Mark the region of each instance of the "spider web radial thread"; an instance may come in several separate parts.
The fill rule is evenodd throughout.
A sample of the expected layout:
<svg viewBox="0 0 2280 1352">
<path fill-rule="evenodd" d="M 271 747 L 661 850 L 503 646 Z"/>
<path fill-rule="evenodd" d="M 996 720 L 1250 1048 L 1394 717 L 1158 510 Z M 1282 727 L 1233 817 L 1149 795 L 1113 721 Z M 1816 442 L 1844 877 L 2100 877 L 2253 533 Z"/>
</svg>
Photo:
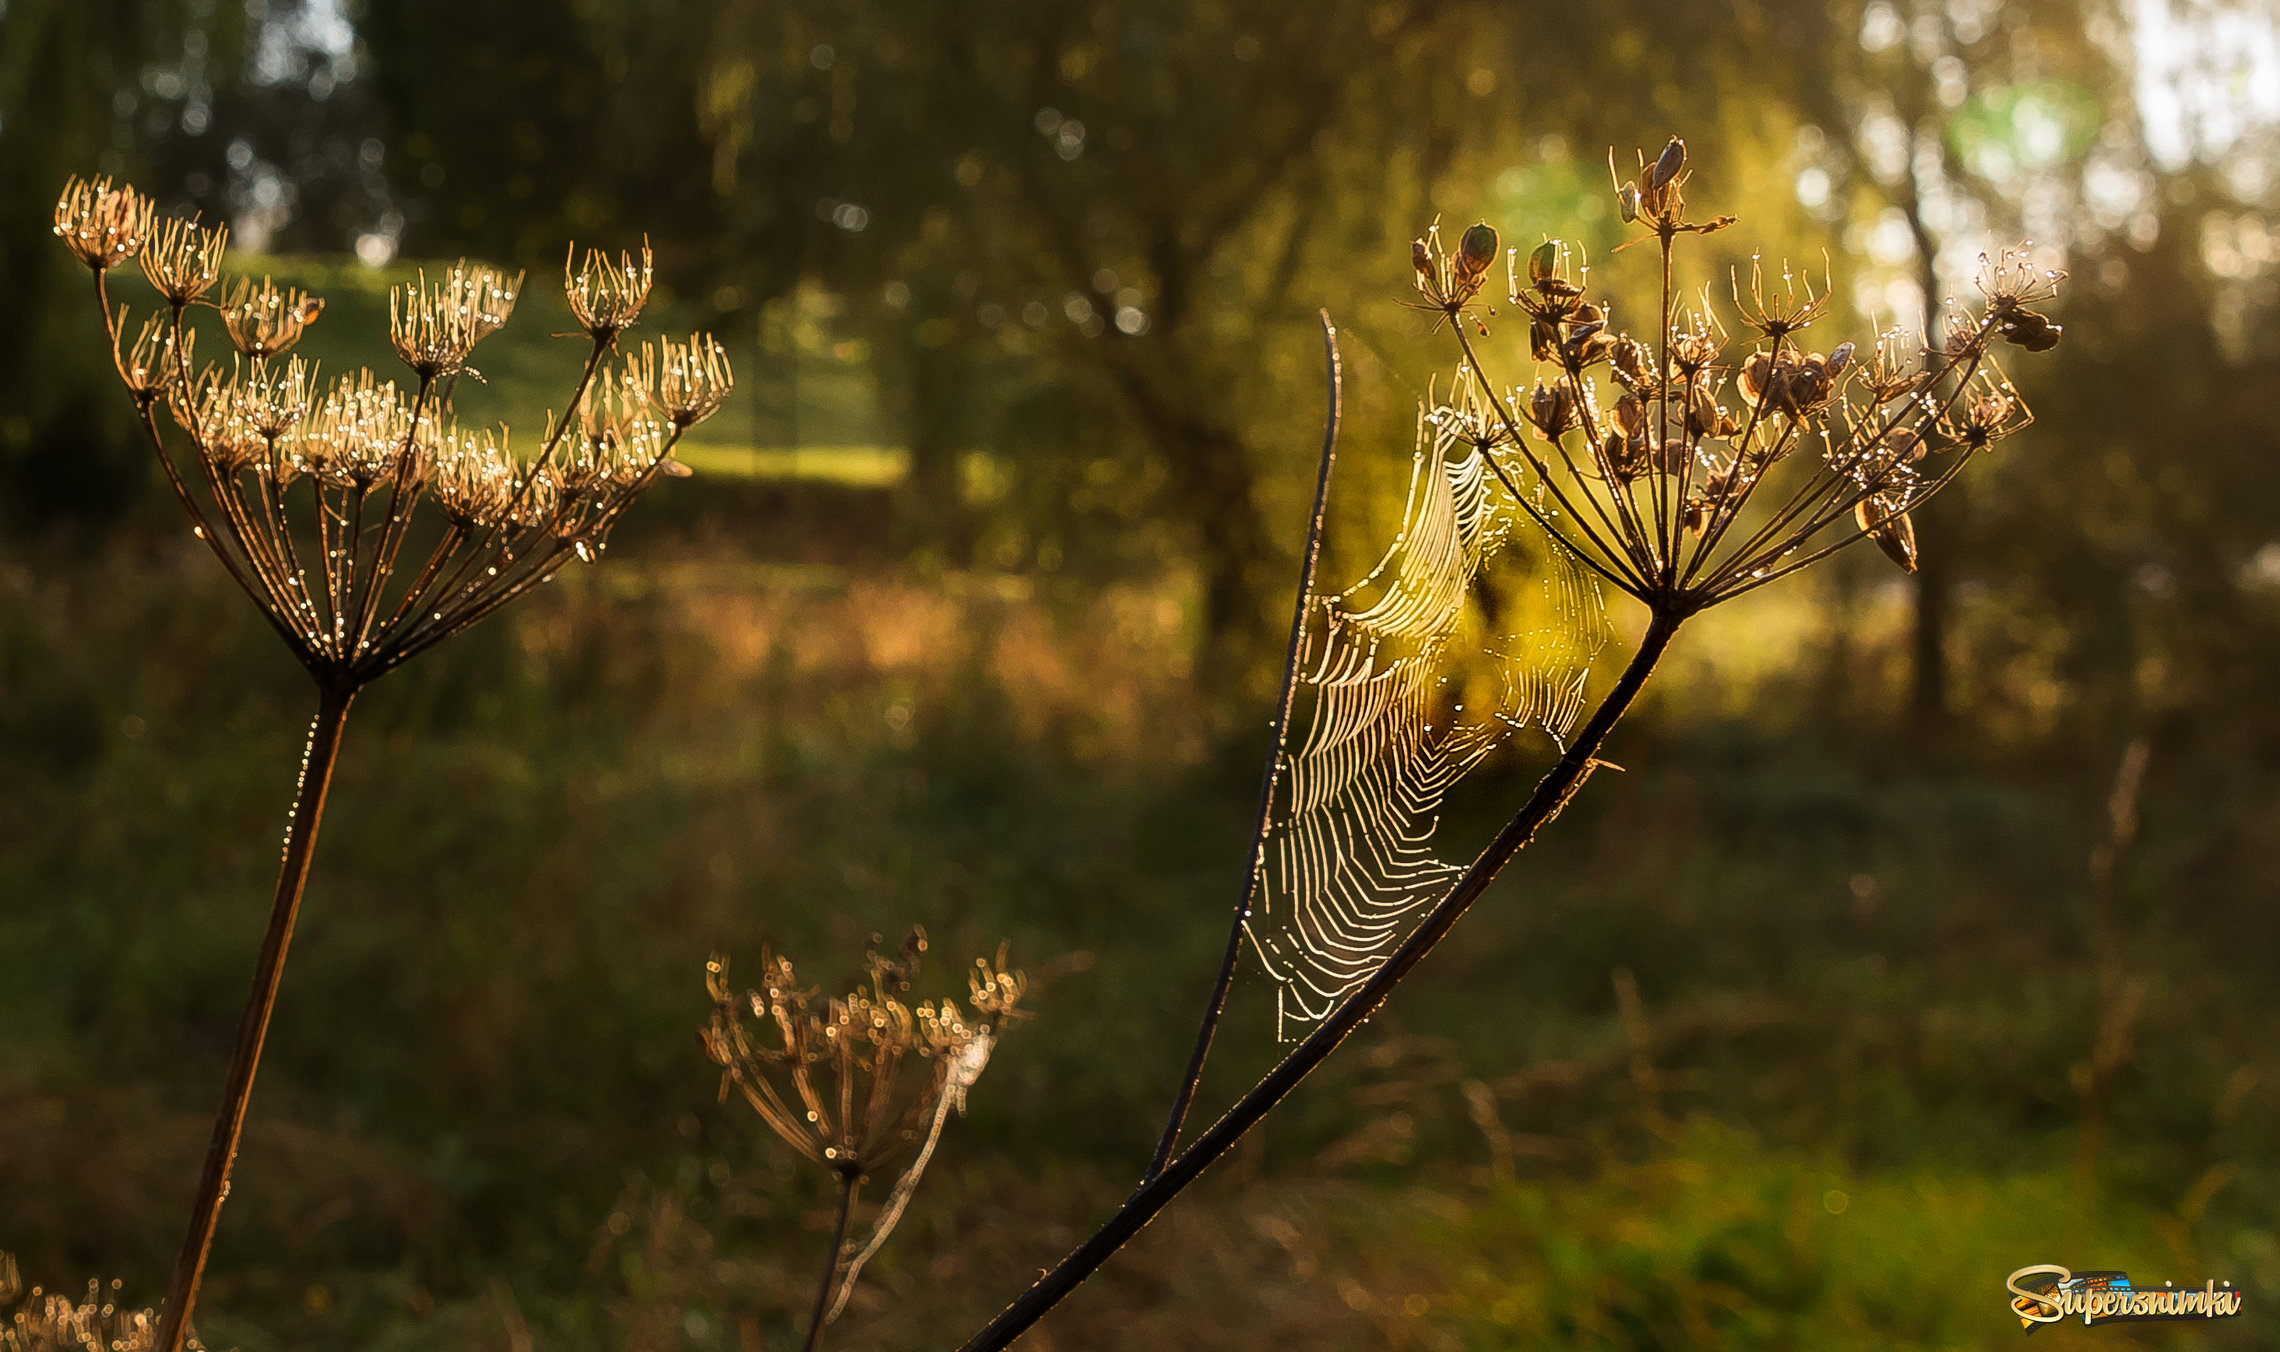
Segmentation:
<svg viewBox="0 0 2280 1352">
<path fill-rule="evenodd" d="M 1318 1022 L 1377 970 L 1426 905 L 1443 893 L 1463 867 L 1438 857 L 1433 847 L 1443 802 L 1457 783 L 1515 733 L 1534 727 L 1562 745 L 1580 715 L 1589 665 L 1611 635 L 1598 582 L 1575 557 L 1524 517 L 1446 409 L 1422 415 L 1400 532 L 1373 569 L 1351 588 L 1313 602 L 1298 687 L 1305 711 L 1281 756 L 1272 812 L 1254 864 L 1261 874 L 1244 929 L 1278 987 L 1278 1031 Z M 1483 642 L 1467 633 L 1466 608 L 1484 566 L 1522 532 L 1543 563 L 1535 582 L 1541 593 L 1481 611 L 1506 615 Z M 1449 686 L 1486 669 L 1491 707 L 1443 706 Z"/>
</svg>

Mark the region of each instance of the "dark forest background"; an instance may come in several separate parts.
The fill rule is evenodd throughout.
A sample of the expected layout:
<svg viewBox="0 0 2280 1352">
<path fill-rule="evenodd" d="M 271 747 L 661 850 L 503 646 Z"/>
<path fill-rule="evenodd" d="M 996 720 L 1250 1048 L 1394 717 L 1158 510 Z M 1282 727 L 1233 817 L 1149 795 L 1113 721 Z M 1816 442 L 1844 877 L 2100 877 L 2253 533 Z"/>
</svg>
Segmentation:
<svg viewBox="0 0 2280 1352">
<path fill-rule="evenodd" d="M 83 275 L 48 230 L 66 176 L 106 172 L 233 228 L 236 261 L 329 298 L 305 351 L 383 367 L 387 285 L 461 254 L 530 269 L 524 312 L 479 357 L 494 412 L 533 427 L 575 374 L 557 282 L 565 243 L 654 244 L 662 280 L 649 327 L 716 331 L 737 361 L 739 393 L 687 457 L 700 473 L 646 499 L 608 560 L 378 688 L 360 705 L 199 1322 L 216 1347 L 786 1347 L 829 1221 L 830 1194 L 728 1104 L 696 1043 L 705 955 L 779 943 L 815 974 L 853 969 L 865 935 L 925 923 L 945 973 L 1006 937 L 1040 988 L 837 1336 L 849 1347 L 940 1347 L 1009 1297 L 1128 1188 L 1177 1077 L 1239 875 L 1322 416 L 1317 308 L 1340 320 L 1353 400 L 1325 567 L 1347 578 L 1376 555 L 1406 472 L 1416 393 L 1454 357 L 1408 300 L 1408 241 L 1435 220 L 1580 241 L 1618 294 L 1627 283 L 1606 158 L 1687 136 L 1697 201 L 1743 217 L 1693 264 L 1715 303 L 1754 249 L 1835 277 L 1822 347 L 1969 296 L 1977 256 L 2026 237 L 2068 271 L 2059 350 L 2012 366 L 2038 421 L 1924 516 L 1915 578 L 1864 551 L 1692 630 L 1587 793 L 1330 1071 L 1030 1340 L 1042 1347 L 1957 1347 L 2015 1339 L 2001 1278 L 2039 1261 L 2280 1295 L 2280 941 L 2271 864 L 2280 848 L 2280 290 L 2280 17 L 2208 0 L 1477 3 L 1466 0 L 976 0 L 0 0 L 0 1201 L 0 1241 L 50 1286 L 111 1273 L 153 1303 L 180 1227 L 255 942 L 307 700 L 300 678 L 183 528 L 107 370 Z M 1206 1108 L 1273 1056 L 1271 992 L 1250 972 Z M 2270 1323 L 2043 1332 L 2113 1345 L 2268 1344 Z M 1461 854 L 1541 765 L 1513 752 L 1444 830 Z M 2116 833 L 2110 799 L 2132 744 L 2146 748 L 2135 835 Z M 1523 378 L 1516 327 L 1489 344 Z"/>
</svg>

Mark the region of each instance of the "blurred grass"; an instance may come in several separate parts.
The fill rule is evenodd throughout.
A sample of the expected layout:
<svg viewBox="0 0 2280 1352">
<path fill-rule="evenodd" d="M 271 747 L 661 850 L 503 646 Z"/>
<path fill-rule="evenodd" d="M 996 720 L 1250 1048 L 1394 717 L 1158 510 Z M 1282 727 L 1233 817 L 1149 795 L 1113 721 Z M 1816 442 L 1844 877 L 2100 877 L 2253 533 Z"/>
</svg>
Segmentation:
<svg viewBox="0 0 2280 1352">
<path fill-rule="evenodd" d="M 368 695 L 358 708 L 206 1303 L 208 1341 L 256 1349 L 502 1345 L 518 1320 L 543 1347 L 775 1346 L 806 1294 L 829 1199 L 715 1089 L 695 1039 L 704 957 L 778 942 L 818 975 L 852 969 L 865 934 L 925 923 L 942 980 L 1004 936 L 1029 969 L 1058 971 L 1000 1054 L 852 1315 L 851 1346 L 925 1347 L 984 1315 L 1122 1194 L 1178 1066 L 1234 881 L 1257 752 L 1254 711 L 1220 709 L 1192 684 L 1192 591 L 1179 577 L 1101 590 L 1046 578 L 777 562 L 703 533 L 655 530 Z M 2259 1302 L 2280 1293 L 2272 1139 L 2275 1013 L 2261 963 L 2145 912 L 2131 962 L 2152 984 L 2094 1177 L 2075 1178 L 2076 1118 L 2092 1023 L 2081 875 L 2102 788 L 1997 763 L 1926 778 L 1883 735 L 1786 720 L 1814 612 L 1803 599 L 1746 613 L 1673 670 L 1603 775 L 1414 984 L 1240 1156 L 1050 1322 L 1038 1346 L 1981 1346 L 2012 1338 L 2000 1278 L 2031 1261 L 2233 1278 Z M 257 933 L 308 691 L 206 561 L 179 542 L 122 544 L 90 558 L 15 552 L 0 572 L 0 912 L 0 1215 L 36 1277 L 119 1271 L 149 1300 L 184 1204 Z M 1204 1110 L 1272 1059 L 1270 1001 L 1245 982 Z M 2101 1343 L 2238 1346 L 2258 1337 L 2241 1326 L 2097 1330 Z M 1529 773 L 1517 757 L 1449 825 L 1470 840 Z M 1636 982 L 1642 1024 L 1619 1016 L 1616 973 Z M 1854 648 L 1861 683 L 1879 680 L 1875 641 Z"/>
</svg>

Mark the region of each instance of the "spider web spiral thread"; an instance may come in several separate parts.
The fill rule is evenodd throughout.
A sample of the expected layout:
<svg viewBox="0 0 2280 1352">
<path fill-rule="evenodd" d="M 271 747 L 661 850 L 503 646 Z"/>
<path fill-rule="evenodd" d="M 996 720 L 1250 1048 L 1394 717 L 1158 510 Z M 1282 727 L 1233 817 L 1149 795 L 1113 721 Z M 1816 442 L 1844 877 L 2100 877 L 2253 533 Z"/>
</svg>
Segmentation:
<svg viewBox="0 0 2280 1352">
<path fill-rule="evenodd" d="M 1442 804 L 1455 785 L 1515 733 L 1535 727 L 1562 746 L 1580 716 L 1589 664 L 1611 636 L 1599 583 L 1577 559 L 1523 516 L 1446 409 L 1422 414 L 1400 532 L 1371 571 L 1343 592 L 1318 598 L 1310 609 L 1307 659 L 1296 678 L 1307 713 L 1281 758 L 1269 823 L 1255 860 L 1257 891 L 1244 925 L 1254 950 L 1278 985 L 1278 1032 L 1319 1021 L 1380 966 L 1424 906 L 1442 893 L 1462 868 L 1433 852 Z M 1543 559 L 1537 594 L 1481 613 L 1506 613 L 1484 644 L 1466 633 L 1466 605 L 1485 565 L 1521 533 Z M 1489 707 L 1439 707 L 1451 687 L 1485 663 L 1494 691 Z"/>
</svg>

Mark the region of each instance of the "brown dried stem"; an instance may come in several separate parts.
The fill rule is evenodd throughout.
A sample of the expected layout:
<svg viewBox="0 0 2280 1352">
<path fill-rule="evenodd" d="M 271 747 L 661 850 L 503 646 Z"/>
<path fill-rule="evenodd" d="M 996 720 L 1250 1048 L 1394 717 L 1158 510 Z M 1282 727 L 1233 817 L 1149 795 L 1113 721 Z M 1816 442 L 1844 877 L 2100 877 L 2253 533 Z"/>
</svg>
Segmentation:
<svg viewBox="0 0 2280 1352">
<path fill-rule="evenodd" d="M 452 391 L 476 344 L 508 320 L 521 280 L 464 263 L 391 293 L 391 343 L 419 380 L 411 401 L 365 371 L 320 387 L 311 368 L 285 354 L 322 312 L 322 300 L 268 282 L 235 281 L 212 303 L 227 233 L 182 220 L 157 224 L 149 202 L 130 188 L 73 180 L 56 207 L 56 232 L 89 269 L 115 365 L 165 475 L 200 538 L 310 673 L 320 701 L 276 893 L 185 1243 L 173 1271 L 157 1352 L 179 1352 L 213 1239 L 313 852 L 348 709 L 363 686 L 548 580 L 572 559 L 596 560 L 617 520 L 661 472 L 683 472 L 670 457 L 679 437 L 728 398 L 734 378 L 718 345 L 701 336 L 624 363 L 625 394 L 603 419 L 586 418 L 578 455 L 559 455 L 570 428 L 565 417 L 533 462 L 515 461 L 500 443 L 445 427 Z M 592 342 L 569 406 L 583 411 L 598 373 L 649 297 L 647 247 L 640 263 L 595 261 L 566 280 Z M 163 306 L 124 353 L 125 311 L 110 306 L 108 271 L 136 256 Z M 192 309 L 214 310 L 236 355 L 230 369 L 193 363 Z M 445 518 L 421 568 L 404 581 L 396 569 L 428 498 Z M 190 445 L 178 453 L 156 413 L 163 402 Z"/>
<path fill-rule="evenodd" d="M 1788 339 L 1824 309 L 1826 291 L 1769 304 L 1757 285 L 1754 323 L 1767 345 L 1744 360 L 1734 386 L 1752 408 L 1741 424 L 1716 403 L 1728 369 L 1718 361 L 1725 331 L 1705 305 L 1689 334 L 1676 332 L 1674 250 L 1678 238 L 1726 229 L 1732 216 L 1697 222 L 1685 216 L 1686 149 L 1676 137 L 1617 197 L 1625 221 L 1639 221 L 1660 250 L 1660 300 L 1654 349 L 1606 332 L 1606 313 L 1559 274 L 1556 240 L 1530 253 L 1527 284 L 1512 299 L 1529 318 L 1533 355 L 1560 364 L 1554 387 L 1538 384 L 1528 415 L 1498 391 L 1466 332 L 1479 282 L 1497 239 L 1485 222 L 1466 230 L 1457 255 L 1445 253 L 1436 228 L 1412 247 L 1419 292 L 1455 333 L 1461 360 L 1451 398 L 1428 416 L 1455 420 L 1526 516 L 1588 567 L 1647 607 L 1646 635 L 1622 675 L 1526 802 L 1379 968 L 1186 1150 L 1167 1160 L 1162 1147 L 1126 1204 L 963 1346 L 960 1352 L 995 1352 L 1011 1343 L 1108 1259 L 1330 1055 L 1446 935 L 1506 863 L 1584 784 L 1605 741 L 1689 616 L 1801 569 L 1862 538 L 1874 538 L 1904 566 L 1914 566 L 1906 514 L 1950 483 L 1981 450 L 2028 419 L 1985 350 L 1995 336 L 2037 352 L 2057 342 L 2059 328 L 2025 306 L 2050 294 L 2058 274 L 2036 277 L 2007 253 L 1980 286 L 1989 303 L 1981 321 L 1951 323 L 1945 348 L 1927 339 L 1923 374 L 1897 376 L 1880 345 L 1865 407 L 1847 402 L 1853 345 L 1809 355 Z M 1769 472 L 1819 436 L 1826 448 L 1801 468 L 1806 480 L 1732 546 L 1731 536 Z M 1624 391 L 1610 416 L 1595 408 L 1583 371 L 1604 361 Z M 1535 478 L 1524 490 L 1495 452 L 1507 440 Z M 1564 442 L 1573 425 L 1589 440 L 1587 474 Z M 1537 451 L 1522 424 L 1533 420 L 1563 472 Z M 1823 534 L 1851 512 L 1860 526 L 1828 543 Z M 1204 1048 L 1223 993 L 1215 990 L 1199 1049 Z M 1946 461 L 1927 477 L 1915 464 L 1936 453 Z M 1686 534 L 1698 539 L 1680 567 Z"/>
</svg>

